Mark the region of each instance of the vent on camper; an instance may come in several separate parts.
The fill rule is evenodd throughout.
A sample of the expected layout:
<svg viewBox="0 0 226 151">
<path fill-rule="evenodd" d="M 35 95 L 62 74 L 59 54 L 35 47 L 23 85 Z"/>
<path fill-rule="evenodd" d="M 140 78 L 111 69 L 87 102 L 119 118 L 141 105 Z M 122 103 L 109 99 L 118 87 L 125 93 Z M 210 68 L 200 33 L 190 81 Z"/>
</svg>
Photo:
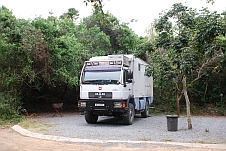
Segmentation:
<svg viewBox="0 0 226 151">
<path fill-rule="evenodd" d="M 108 55 L 108 59 L 111 60 L 115 60 L 116 61 L 115 64 L 120 65 L 123 63 L 124 66 L 129 66 L 130 65 L 129 58 L 124 55 Z"/>
</svg>

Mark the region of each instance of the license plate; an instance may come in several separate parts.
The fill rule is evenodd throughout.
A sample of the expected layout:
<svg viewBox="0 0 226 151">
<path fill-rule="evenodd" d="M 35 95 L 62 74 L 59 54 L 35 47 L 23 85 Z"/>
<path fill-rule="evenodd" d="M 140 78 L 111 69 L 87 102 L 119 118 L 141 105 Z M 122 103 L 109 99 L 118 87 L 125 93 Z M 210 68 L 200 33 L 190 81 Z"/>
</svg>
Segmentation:
<svg viewBox="0 0 226 151">
<path fill-rule="evenodd" d="M 98 92 L 93 94 L 96 96 L 103 96 L 107 95 L 103 92 Z"/>
<path fill-rule="evenodd" d="M 95 106 L 105 106 L 105 104 L 95 103 Z"/>
</svg>

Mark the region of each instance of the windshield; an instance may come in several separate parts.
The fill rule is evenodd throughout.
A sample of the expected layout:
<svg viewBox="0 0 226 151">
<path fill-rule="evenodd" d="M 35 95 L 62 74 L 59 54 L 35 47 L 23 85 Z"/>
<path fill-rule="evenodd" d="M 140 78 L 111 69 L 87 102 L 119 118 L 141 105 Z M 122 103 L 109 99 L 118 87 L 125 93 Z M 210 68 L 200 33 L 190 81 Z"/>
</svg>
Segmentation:
<svg viewBox="0 0 226 151">
<path fill-rule="evenodd" d="M 97 71 L 85 71 L 82 78 L 82 83 L 85 84 L 119 84 L 120 77 L 121 71 L 99 71 L 95 70 Z"/>
</svg>

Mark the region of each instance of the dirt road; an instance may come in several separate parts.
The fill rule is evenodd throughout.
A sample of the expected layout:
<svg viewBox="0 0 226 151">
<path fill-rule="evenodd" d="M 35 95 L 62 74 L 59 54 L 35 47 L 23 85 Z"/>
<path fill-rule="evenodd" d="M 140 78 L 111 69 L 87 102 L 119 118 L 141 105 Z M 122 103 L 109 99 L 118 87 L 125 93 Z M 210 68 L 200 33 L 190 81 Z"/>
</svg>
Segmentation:
<svg viewBox="0 0 226 151">
<path fill-rule="evenodd" d="M 93 150 L 98 151 L 132 151 L 130 150 L 136 151 L 140 150 L 153 151 L 166 151 L 164 150 L 173 151 L 198 151 L 196 150 L 203 151 L 226 151 L 226 149 L 213 149 L 201 148 L 181 147 L 169 146 L 165 147 L 159 146 L 155 144 L 151 145 L 151 144 L 144 146 L 146 147 L 139 148 L 135 148 L 132 146 L 121 144 L 114 145 L 94 144 L 88 145 L 90 144 L 74 143 L 70 143 L 54 141 L 44 140 L 27 137 L 21 135 L 14 131 L 10 128 L 0 128 L 0 150 L 3 151 L 34 151 L 44 151 L 42 150 L 51 151 L 62 151 L 60 150 L 69 151 L 89 151 Z"/>
</svg>

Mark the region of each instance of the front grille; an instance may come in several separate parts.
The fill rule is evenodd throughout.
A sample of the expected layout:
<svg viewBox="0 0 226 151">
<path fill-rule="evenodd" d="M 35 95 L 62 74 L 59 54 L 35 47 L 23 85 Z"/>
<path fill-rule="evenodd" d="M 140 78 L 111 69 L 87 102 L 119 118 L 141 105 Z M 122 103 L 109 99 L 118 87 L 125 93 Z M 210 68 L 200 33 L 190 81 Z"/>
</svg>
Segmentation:
<svg viewBox="0 0 226 151">
<path fill-rule="evenodd" d="M 88 94 L 89 98 L 112 98 L 112 92 L 89 92 Z"/>
</svg>

